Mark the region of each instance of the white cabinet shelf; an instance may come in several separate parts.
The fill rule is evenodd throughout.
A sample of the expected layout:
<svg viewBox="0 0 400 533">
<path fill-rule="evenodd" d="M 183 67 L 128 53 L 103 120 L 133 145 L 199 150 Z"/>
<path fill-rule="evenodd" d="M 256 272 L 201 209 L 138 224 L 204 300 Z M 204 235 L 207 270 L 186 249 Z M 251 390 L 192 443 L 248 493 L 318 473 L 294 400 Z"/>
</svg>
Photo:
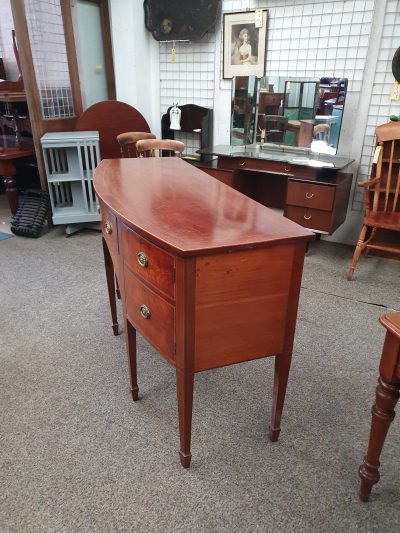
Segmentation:
<svg viewBox="0 0 400 533">
<path fill-rule="evenodd" d="M 92 182 L 93 172 L 100 160 L 99 145 L 99 133 L 94 131 L 81 131 L 79 132 L 64 132 L 46 133 L 41 139 L 45 167 L 53 215 L 53 224 L 78 224 L 88 222 L 97 222 L 101 219 L 97 211 L 97 202 Z"/>
</svg>

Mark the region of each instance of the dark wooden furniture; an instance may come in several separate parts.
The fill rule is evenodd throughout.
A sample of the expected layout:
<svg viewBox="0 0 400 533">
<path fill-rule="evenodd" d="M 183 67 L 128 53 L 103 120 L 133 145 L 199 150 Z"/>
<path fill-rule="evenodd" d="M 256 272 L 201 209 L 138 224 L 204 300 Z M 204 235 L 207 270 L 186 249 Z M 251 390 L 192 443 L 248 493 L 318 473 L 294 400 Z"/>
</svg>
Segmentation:
<svg viewBox="0 0 400 533">
<path fill-rule="evenodd" d="M 371 172 L 371 179 L 361 184 L 364 189 L 364 211 L 363 224 L 348 273 L 347 278 L 351 280 L 361 253 L 365 251 L 366 257 L 371 249 L 400 255 L 400 247 L 397 243 L 376 242 L 378 230 L 386 230 L 394 232 L 400 232 L 400 124 L 396 122 L 391 122 L 377 127 L 376 132 L 377 145 Z"/>
<path fill-rule="evenodd" d="M 131 106 L 122 102 L 111 100 L 99 102 L 89 107 L 79 118 L 76 123 L 75 131 L 99 131 L 100 141 L 100 150 L 101 158 L 116 158 L 121 157 L 121 151 L 120 146 L 117 140 L 117 136 L 122 133 L 135 131 L 142 132 L 151 132 L 147 122 L 140 112 Z"/>
<path fill-rule="evenodd" d="M 136 330 L 140 332 L 176 370 L 180 436 L 180 459 L 183 467 L 189 467 L 194 373 L 254 359 L 276 355 L 272 417 L 269 429 L 270 440 L 277 441 L 280 431 L 280 423 L 292 353 L 300 286 L 305 249 L 313 234 L 216 180 L 179 158 L 138 158 L 133 159 L 103 160 L 94 172 L 94 185 L 100 203 L 107 279 L 111 303 L 114 295 L 113 266 L 119 280 L 125 315 L 125 329 L 133 400 L 138 400 L 136 361 Z"/>
<path fill-rule="evenodd" d="M 312 153 L 307 150 L 298 150 L 291 148 L 271 148 L 265 146 L 261 149 L 254 146 L 248 148 L 227 146 L 215 146 L 202 151 L 209 155 L 215 155 L 219 157 L 208 163 L 199 163 L 197 166 L 217 179 L 269 207 L 282 208 L 286 217 L 317 233 L 331 234 L 345 221 L 352 179 L 352 174 L 343 172 L 352 162 L 352 160 L 338 157 Z"/>
<path fill-rule="evenodd" d="M 5 190 L 12 215 L 15 215 L 19 207 L 18 196 L 18 192 L 16 186 L 16 177 L 18 165 L 22 165 L 32 161 L 35 154 L 34 144 L 32 139 L 23 137 L 20 140 L 18 144 L 17 144 L 14 136 L 6 136 L 2 135 L 0 138 L 0 176 L 4 176 Z"/>
<path fill-rule="evenodd" d="M 380 363 L 378 384 L 376 390 L 376 400 L 372 410 L 372 421 L 368 449 L 364 461 L 359 470 L 361 480 L 360 497 L 361 501 L 368 501 L 372 487 L 380 479 L 379 468 L 380 464 L 379 459 L 389 427 L 395 416 L 394 409 L 398 400 L 400 391 L 400 312 L 382 315 L 379 320 L 387 330 Z"/>
<path fill-rule="evenodd" d="M 185 133 L 193 133 L 199 136 L 200 149 L 212 145 L 213 139 L 213 110 L 193 104 L 188 104 L 186 105 L 178 106 L 181 112 L 180 122 L 181 130 L 170 130 L 170 114 L 171 106 L 167 111 L 167 113 L 162 116 L 161 124 L 162 136 L 163 139 L 175 139 L 175 134 L 180 132 Z M 205 161 L 209 159 L 206 155 L 199 156 L 200 160 Z"/>
</svg>

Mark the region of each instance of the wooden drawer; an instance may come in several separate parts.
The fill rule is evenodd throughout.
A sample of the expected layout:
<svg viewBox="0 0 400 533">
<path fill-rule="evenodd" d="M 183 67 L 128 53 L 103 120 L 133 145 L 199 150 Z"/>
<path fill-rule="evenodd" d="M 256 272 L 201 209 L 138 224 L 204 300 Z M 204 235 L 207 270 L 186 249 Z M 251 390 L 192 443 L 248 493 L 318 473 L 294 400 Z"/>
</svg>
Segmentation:
<svg viewBox="0 0 400 533">
<path fill-rule="evenodd" d="M 163 250 L 151 244 L 125 225 L 121 223 L 120 228 L 120 237 L 125 263 L 139 276 L 155 287 L 164 294 L 173 299 L 175 295 L 174 266 L 174 258 Z"/>
<path fill-rule="evenodd" d="M 124 272 L 126 301 L 126 308 L 127 318 L 140 333 L 163 355 L 168 359 L 174 359 L 175 355 L 175 307 L 169 303 L 145 285 L 125 266 Z"/>
<path fill-rule="evenodd" d="M 332 212 L 328 211 L 314 209 L 310 209 L 306 207 L 302 207 L 287 205 L 285 211 L 285 215 L 286 217 L 302 226 L 312 230 L 331 233 L 332 229 Z"/>
<path fill-rule="evenodd" d="M 320 185 L 289 180 L 288 184 L 286 200 L 286 204 L 311 208 L 321 210 L 332 211 L 334 202 L 335 192 L 335 187 L 326 185 Z"/>
<path fill-rule="evenodd" d="M 119 246 L 118 243 L 118 230 L 117 219 L 114 213 L 109 209 L 101 202 L 100 207 L 102 233 L 110 252 L 118 253 Z"/>
<path fill-rule="evenodd" d="M 263 159 L 257 159 L 234 157 L 227 157 L 219 156 L 218 161 L 218 167 L 222 169 L 237 170 L 258 170 L 266 172 L 281 174 L 290 176 L 297 175 L 295 176 L 301 178 L 316 179 L 316 171 L 314 168 L 296 165 L 292 165 L 288 163 Z"/>
</svg>

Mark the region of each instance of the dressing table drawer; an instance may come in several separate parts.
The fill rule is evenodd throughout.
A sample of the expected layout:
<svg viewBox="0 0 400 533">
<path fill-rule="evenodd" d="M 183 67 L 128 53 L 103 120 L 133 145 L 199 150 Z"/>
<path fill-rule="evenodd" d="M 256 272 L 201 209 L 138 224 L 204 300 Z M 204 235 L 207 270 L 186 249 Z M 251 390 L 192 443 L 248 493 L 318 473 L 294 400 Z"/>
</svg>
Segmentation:
<svg viewBox="0 0 400 533">
<path fill-rule="evenodd" d="M 125 266 L 124 275 L 126 294 L 130 296 L 126 298 L 126 308 L 127 318 L 140 333 L 163 355 L 168 359 L 173 360 L 175 356 L 175 308 L 163 298 L 155 293 L 148 287 Z"/>
<path fill-rule="evenodd" d="M 120 238 L 125 262 L 136 275 L 152 285 L 164 294 L 173 300 L 175 299 L 175 282 L 174 278 L 175 274 L 174 262 L 174 258 L 163 250 L 152 244 L 123 224 L 120 225 Z"/>
<path fill-rule="evenodd" d="M 112 252 L 118 253 L 119 246 L 118 245 L 118 230 L 117 219 L 114 213 L 102 204 L 100 204 L 101 221 L 102 233 L 105 240 L 107 244 L 109 250 Z"/>
<path fill-rule="evenodd" d="M 332 224 L 332 212 L 330 211 L 316 209 L 312 209 L 305 207 L 300 207 L 291 205 L 287 205 L 285 209 L 285 216 L 291 220 L 306 228 L 321 232 L 330 233 Z"/>
<path fill-rule="evenodd" d="M 218 167 L 222 169 L 233 170 L 257 170 L 269 173 L 283 174 L 289 176 L 297 175 L 295 176 L 301 178 L 316 179 L 316 171 L 314 168 L 303 166 L 293 165 L 289 163 L 265 159 L 232 157 L 227 157 L 219 156 L 218 161 Z"/>
<path fill-rule="evenodd" d="M 286 200 L 286 204 L 305 207 L 322 210 L 332 211 L 335 197 L 335 187 L 328 186 L 289 180 L 288 184 Z"/>
</svg>

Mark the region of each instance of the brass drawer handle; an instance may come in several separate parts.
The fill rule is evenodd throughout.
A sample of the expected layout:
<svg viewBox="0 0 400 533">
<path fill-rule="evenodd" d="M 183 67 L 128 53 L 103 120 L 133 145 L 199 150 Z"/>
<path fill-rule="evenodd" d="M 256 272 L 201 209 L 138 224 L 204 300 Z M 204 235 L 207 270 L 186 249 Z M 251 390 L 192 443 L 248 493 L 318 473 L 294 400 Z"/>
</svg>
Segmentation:
<svg viewBox="0 0 400 533">
<path fill-rule="evenodd" d="M 148 265 L 148 258 L 144 252 L 139 252 L 137 255 L 137 260 L 139 264 L 142 268 L 146 268 Z"/>
<path fill-rule="evenodd" d="M 292 168 L 288 165 L 284 165 L 286 166 L 284 168 L 285 172 L 289 172 L 291 169 Z"/>
<path fill-rule="evenodd" d="M 307 193 L 305 195 L 307 199 L 310 199 L 314 197 L 314 193 L 305 192 Z"/>
<path fill-rule="evenodd" d="M 112 227 L 111 223 L 107 222 L 105 224 L 105 230 L 108 235 L 110 235 L 112 232 Z"/>
<path fill-rule="evenodd" d="M 151 312 L 149 308 L 144 304 L 143 303 L 140 307 L 140 312 L 143 318 L 147 320 L 151 318 Z"/>
<path fill-rule="evenodd" d="M 307 220 L 311 220 L 312 216 L 311 214 L 308 216 L 304 215 L 304 219 Z"/>
<path fill-rule="evenodd" d="M 239 166 L 244 167 L 246 163 L 246 161 L 241 161 L 243 162 L 239 163 Z"/>
</svg>

